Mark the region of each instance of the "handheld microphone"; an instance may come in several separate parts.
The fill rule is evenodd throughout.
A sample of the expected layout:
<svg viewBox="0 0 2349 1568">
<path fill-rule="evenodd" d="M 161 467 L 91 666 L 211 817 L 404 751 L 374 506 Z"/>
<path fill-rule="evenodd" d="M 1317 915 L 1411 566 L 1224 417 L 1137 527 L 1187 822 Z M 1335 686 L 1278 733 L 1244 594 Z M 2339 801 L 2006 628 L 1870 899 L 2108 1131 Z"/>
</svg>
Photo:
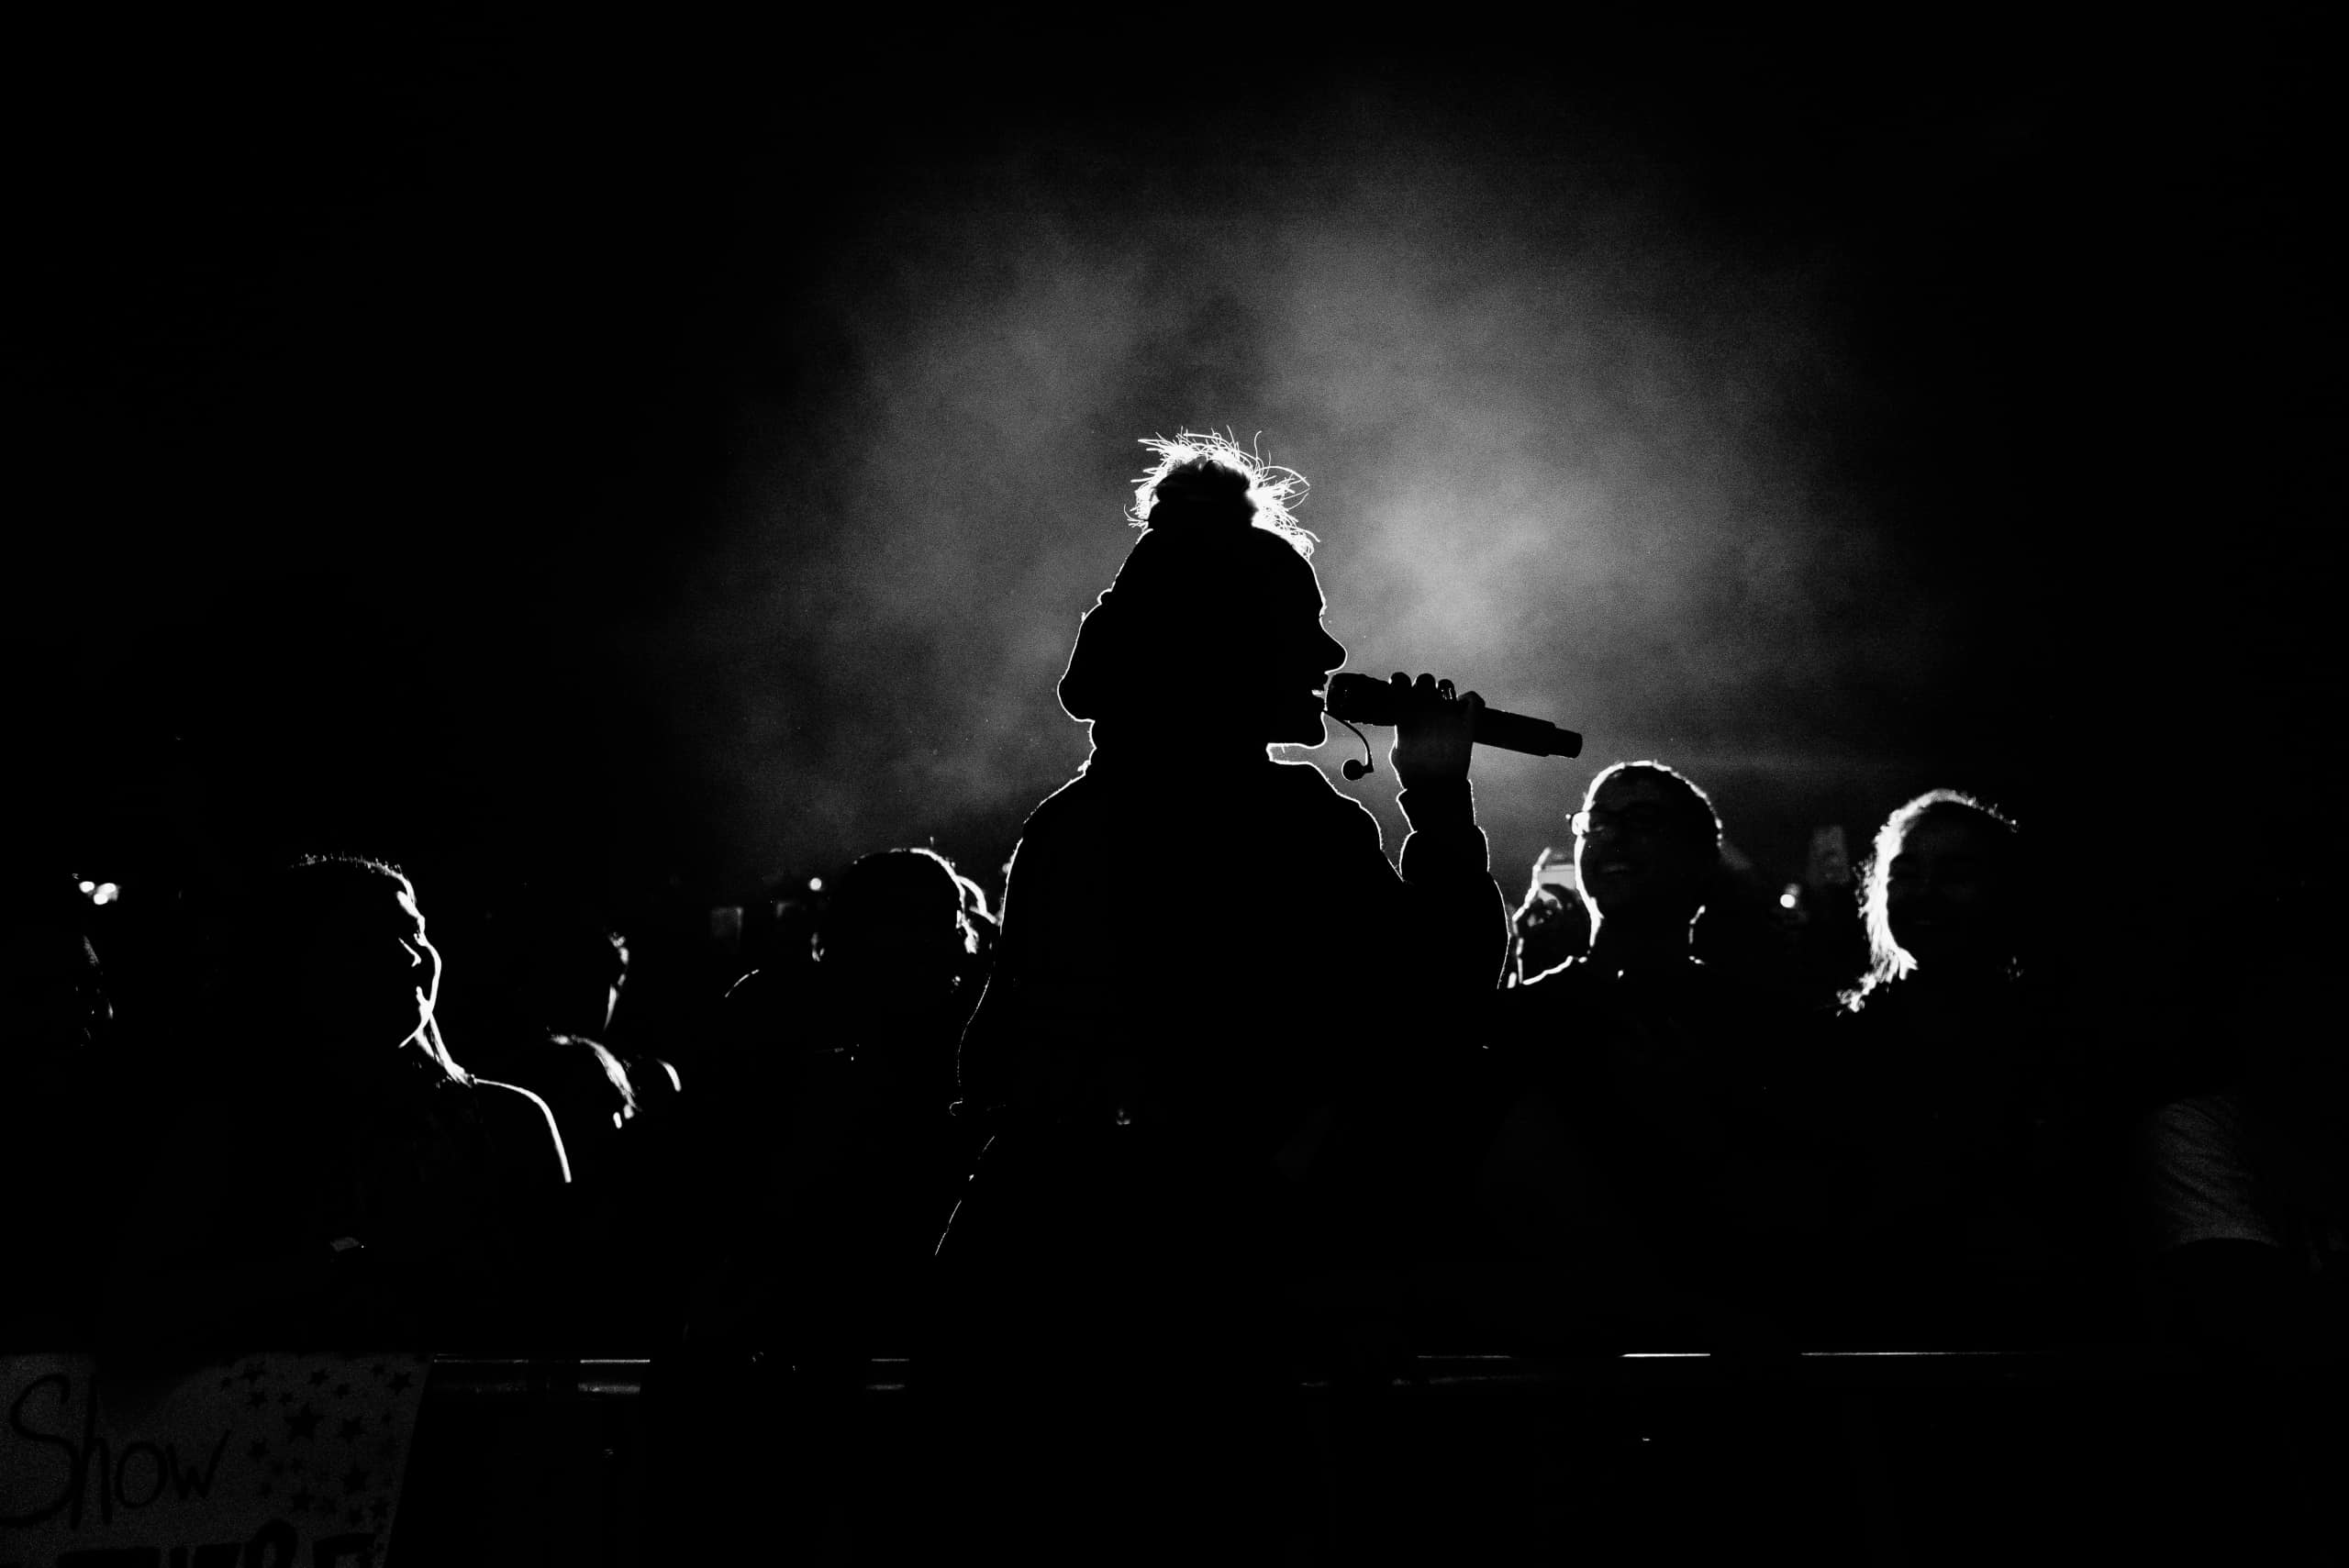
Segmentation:
<svg viewBox="0 0 2349 1568">
<path fill-rule="evenodd" d="M 1578 757 L 1584 744 L 1580 735 L 1543 720 L 1487 707 L 1477 712 L 1473 735 L 1474 742 L 1538 756 Z M 1324 711 L 1342 721 L 1392 727 L 1400 714 L 1403 694 L 1387 683 L 1364 674 L 1341 673 L 1330 677 Z"/>
</svg>

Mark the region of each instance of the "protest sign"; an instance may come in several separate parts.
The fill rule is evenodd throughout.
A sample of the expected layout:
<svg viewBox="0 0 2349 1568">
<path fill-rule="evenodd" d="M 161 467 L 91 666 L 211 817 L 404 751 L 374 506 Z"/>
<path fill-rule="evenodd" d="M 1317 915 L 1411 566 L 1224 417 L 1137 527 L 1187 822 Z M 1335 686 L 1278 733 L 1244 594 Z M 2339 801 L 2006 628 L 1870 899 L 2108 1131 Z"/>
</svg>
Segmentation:
<svg viewBox="0 0 2349 1568">
<path fill-rule="evenodd" d="M 0 1568 L 373 1568 L 383 1567 L 429 1361 L 422 1354 L 254 1354 L 145 1387 L 103 1379 L 87 1354 L 0 1355 Z"/>
</svg>

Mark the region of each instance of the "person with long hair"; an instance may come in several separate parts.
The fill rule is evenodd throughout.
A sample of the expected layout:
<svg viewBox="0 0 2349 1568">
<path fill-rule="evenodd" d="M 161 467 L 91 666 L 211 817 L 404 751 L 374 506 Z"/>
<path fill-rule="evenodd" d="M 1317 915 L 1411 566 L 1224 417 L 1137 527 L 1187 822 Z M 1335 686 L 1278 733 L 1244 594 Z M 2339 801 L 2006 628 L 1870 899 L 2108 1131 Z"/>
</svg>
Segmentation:
<svg viewBox="0 0 2349 1568">
<path fill-rule="evenodd" d="M 180 1359 L 259 1349 L 428 1348 L 438 1351 L 544 1349 L 556 1326 L 567 1161 L 547 1106 L 528 1091 L 468 1073 L 444 1042 L 437 1016 L 442 965 L 406 875 L 385 862 L 354 855 L 308 856 L 266 878 L 255 890 L 234 1015 L 216 1022 L 210 1089 L 185 1106 L 153 1166 L 152 1192 L 117 1238 L 109 1341 Z"/>
<path fill-rule="evenodd" d="M 1210 1529 L 1230 1553 L 1265 1528 L 1278 1476 L 1299 1479 L 1277 1441 L 1308 1321 L 1349 1322 L 1374 1340 L 1399 1319 L 1390 1248 L 1399 1245 L 1430 1134 L 1407 1107 L 1432 1097 L 1444 1051 L 1501 973 L 1508 926 L 1466 780 L 1476 698 L 1427 674 L 1393 677 L 1406 705 L 1390 756 L 1411 834 L 1390 863 L 1375 818 L 1308 762 L 1275 761 L 1269 748 L 1323 741 L 1322 688 L 1346 651 L 1328 631 L 1308 535 L 1289 514 L 1303 480 L 1219 437 L 1146 441 L 1157 458 L 1128 517 L 1142 530 L 1116 580 L 1085 617 L 1058 694 L 1067 713 L 1092 725 L 1090 759 L 1028 818 L 1008 872 L 992 976 L 960 1052 L 963 1114 L 983 1118 L 989 1138 L 941 1247 L 947 1305 L 932 1364 L 963 1396 L 974 1527 L 1087 1561 L 1173 1552 L 1181 1531 Z M 1183 868 L 1140 895 L 1131 867 L 1143 855 Z M 1021 1476 L 1063 1477 L 1023 1495 Z"/>
<path fill-rule="evenodd" d="M 2093 1333 L 2101 1306 L 2093 1294 L 2105 1263 L 2089 1251 L 2098 1229 L 2080 1156 L 2092 1090 L 2041 944 L 2033 941 L 2021 828 L 1998 806 L 1954 789 L 1933 789 L 1901 804 L 1879 828 L 1858 879 L 1871 962 L 1831 1023 L 1826 1065 L 1831 1097 L 1855 1158 L 1842 1301 L 1843 1332 L 1873 1339 L 2013 1345 Z"/>
<path fill-rule="evenodd" d="M 1899 1006 L 1911 997 L 1994 995 L 2023 975 L 2020 889 L 2014 874 L 2017 830 L 2013 820 L 1996 807 L 1955 789 L 1935 789 L 1918 795 L 1895 810 L 1878 830 L 1860 876 L 1860 897 L 1869 948 L 1868 968 L 1842 1001 L 1854 1014 L 1871 1005 Z M 1887 988 L 1913 979 L 1920 984 L 1894 1004 Z"/>
</svg>

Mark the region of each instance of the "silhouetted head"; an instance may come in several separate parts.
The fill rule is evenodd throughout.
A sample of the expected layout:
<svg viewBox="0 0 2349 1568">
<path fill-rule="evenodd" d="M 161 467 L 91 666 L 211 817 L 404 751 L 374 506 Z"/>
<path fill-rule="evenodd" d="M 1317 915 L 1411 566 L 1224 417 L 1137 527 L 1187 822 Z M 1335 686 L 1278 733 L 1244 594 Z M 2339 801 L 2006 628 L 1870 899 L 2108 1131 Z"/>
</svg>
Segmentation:
<svg viewBox="0 0 2349 1568">
<path fill-rule="evenodd" d="M 1879 830 L 1862 876 L 1863 906 L 1871 949 L 1871 968 L 1856 996 L 1878 984 L 1916 973 L 1954 976 L 2003 974 L 2013 970 L 2020 954 L 2018 912 L 2011 887 L 2017 833 L 2013 822 L 1992 806 L 1954 790 L 1935 789 L 1898 807 Z"/>
<path fill-rule="evenodd" d="M 1644 761 L 1615 763 L 1594 777 L 1575 820 L 1575 867 L 1586 905 L 1602 929 L 1609 921 L 1685 932 L 1697 917 L 1720 873 L 1721 827 L 1709 797 L 1691 781 L 1664 763 Z"/>
<path fill-rule="evenodd" d="M 1286 506 L 1305 488 L 1301 475 L 1265 464 L 1225 438 L 1186 432 L 1174 439 L 1146 440 L 1162 461 L 1140 484 L 1130 519 L 1144 528 L 1114 583 L 1085 617 L 1058 692 L 1065 712 L 1096 724 L 1095 738 L 1152 719 L 1181 721 L 1191 732 L 1256 747 L 1277 743 L 1317 745 L 1325 739 L 1320 693 L 1330 673 L 1342 666 L 1346 650 L 1321 627 L 1325 603 L 1308 558 L 1314 538 L 1293 522 Z"/>
<path fill-rule="evenodd" d="M 403 1048 L 417 1047 L 455 1078 L 463 1076 L 441 1043 L 433 1021 L 442 972 L 441 955 L 429 940 L 412 884 L 403 873 L 385 862 L 359 856 L 309 856 L 274 874 L 262 887 L 260 917 L 272 933 L 282 964 L 275 1018 L 279 1048 L 301 1052 L 299 1059 L 273 1064 L 340 1077 L 365 1077 L 392 1063 Z"/>
<path fill-rule="evenodd" d="M 834 879 L 819 933 L 819 962 L 865 1005 L 885 1011 L 918 1011 L 950 1000 L 970 954 L 972 937 L 965 917 L 964 890 L 949 862 L 930 850 L 906 848 L 883 851 L 859 859 Z"/>
<path fill-rule="evenodd" d="M 601 1040 L 608 1029 L 626 978 L 629 952 L 623 937 L 573 907 L 551 906 L 529 912 L 517 937 L 518 965 L 514 978 L 512 1006 L 526 1025 L 559 1033 L 589 1036 Z"/>
</svg>

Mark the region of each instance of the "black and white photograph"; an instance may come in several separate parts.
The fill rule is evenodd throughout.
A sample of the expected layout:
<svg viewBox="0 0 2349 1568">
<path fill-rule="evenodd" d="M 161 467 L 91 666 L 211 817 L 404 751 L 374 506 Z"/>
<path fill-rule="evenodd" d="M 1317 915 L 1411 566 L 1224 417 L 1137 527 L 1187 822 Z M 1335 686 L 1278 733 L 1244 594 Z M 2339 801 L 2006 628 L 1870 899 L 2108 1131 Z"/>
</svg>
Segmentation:
<svg viewBox="0 0 2349 1568">
<path fill-rule="evenodd" d="M 500 5 L 418 14 L 57 15 L 9 29 L 5 1018 L 0 1026 L 0 1568 L 255 1564 L 1635 1564 L 2313 1563 L 2348 1561 L 2349 1060 L 2339 1024 L 2339 517 L 2333 47 L 2314 11 L 1887 16 L 1119 12 L 577 15 Z"/>
</svg>

